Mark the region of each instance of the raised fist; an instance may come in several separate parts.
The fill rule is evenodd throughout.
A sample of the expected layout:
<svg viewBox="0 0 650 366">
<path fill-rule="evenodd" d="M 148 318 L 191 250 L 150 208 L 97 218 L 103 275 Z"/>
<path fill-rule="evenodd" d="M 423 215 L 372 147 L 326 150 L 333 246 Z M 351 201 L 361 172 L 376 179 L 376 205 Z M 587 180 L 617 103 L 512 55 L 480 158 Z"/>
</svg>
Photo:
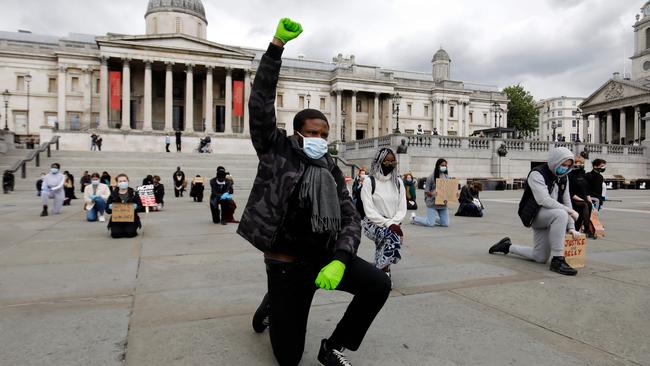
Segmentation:
<svg viewBox="0 0 650 366">
<path fill-rule="evenodd" d="M 302 33 L 303 29 L 299 22 L 295 22 L 288 18 L 282 18 L 279 22 L 277 27 L 276 32 L 274 37 L 286 44 L 288 42 L 298 37 Z"/>
</svg>

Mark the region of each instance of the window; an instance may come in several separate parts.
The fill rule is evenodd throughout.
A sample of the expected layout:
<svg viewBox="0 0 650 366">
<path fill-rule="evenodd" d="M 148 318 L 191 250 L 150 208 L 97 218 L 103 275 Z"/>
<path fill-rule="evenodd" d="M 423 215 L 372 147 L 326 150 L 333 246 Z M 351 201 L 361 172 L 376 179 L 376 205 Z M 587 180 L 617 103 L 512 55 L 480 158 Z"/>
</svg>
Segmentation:
<svg viewBox="0 0 650 366">
<path fill-rule="evenodd" d="M 648 28 L 645 30 L 646 42 L 646 49 L 650 49 L 650 28 Z"/>
<path fill-rule="evenodd" d="M 49 77 L 48 80 L 48 93 L 56 93 L 57 91 L 58 86 L 57 83 L 57 79 L 54 77 Z"/>
<path fill-rule="evenodd" d="M 450 106 L 449 111 L 449 116 L 450 118 L 454 118 L 454 114 L 455 108 L 454 106 Z"/>
<path fill-rule="evenodd" d="M 474 122 L 473 115 L 473 111 L 470 111 L 469 114 L 469 119 L 470 123 L 473 123 Z"/>
<path fill-rule="evenodd" d="M 424 108 L 424 116 L 427 117 L 429 116 L 429 105 L 425 105 Z"/>
<path fill-rule="evenodd" d="M 325 97 L 321 97 L 320 100 L 320 110 L 325 110 L 326 108 L 326 99 Z"/>
<path fill-rule="evenodd" d="M 551 116 L 551 117 L 555 117 L 555 111 L 552 111 Z"/>
<path fill-rule="evenodd" d="M 16 89 L 18 91 L 25 91 L 25 77 L 23 76 L 17 76 Z"/>
<path fill-rule="evenodd" d="M 362 112 L 362 104 L 360 100 L 357 100 L 356 103 L 356 112 Z"/>
<path fill-rule="evenodd" d="M 573 133 L 571 133 L 571 141 L 573 142 L 577 141 L 577 134 Z"/>
<path fill-rule="evenodd" d="M 407 115 L 410 116 L 412 115 L 412 105 L 413 104 L 409 103 L 407 105 Z"/>
<path fill-rule="evenodd" d="M 198 38 L 202 37 L 202 25 L 199 21 L 199 23 L 197 23 L 197 36 Z"/>
<path fill-rule="evenodd" d="M 488 115 L 485 111 L 483 114 L 484 119 L 483 117 L 483 124 L 488 124 Z"/>
<path fill-rule="evenodd" d="M 301 109 L 301 110 L 305 108 L 305 97 L 303 96 L 299 96 L 299 109 Z"/>
<path fill-rule="evenodd" d="M 562 120 L 558 120 L 557 122 L 557 126 L 558 128 L 562 128 Z"/>
<path fill-rule="evenodd" d="M 558 107 L 562 107 L 563 106 L 563 102 L 562 101 L 558 101 L 557 104 Z"/>
<path fill-rule="evenodd" d="M 177 33 L 181 33 L 182 29 L 182 24 L 181 19 L 180 17 L 176 17 L 175 20 L 175 32 Z"/>
<path fill-rule="evenodd" d="M 576 120 L 572 120 L 572 127 L 575 128 L 576 128 L 577 122 L 576 124 Z"/>
<path fill-rule="evenodd" d="M 46 125 L 54 128 L 57 121 L 57 116 L 58 116 L 57 112 L 46 112 L 45 111 L 44 116 L 46 123 Z"/>
<path fill-rule="evenodd" d="M 575 101 L 573 101 L 572 104 L 573 106 L 577 106 L 577 102 Z"/>
<path fill-rule="evenodd" d="M 278 94 L 276 100 L 277 107 L 282 108 L 283 108 L 283 96 L 282 94 Z"/>
<path fill-rule="evenodd" d="M 101 90 L 100 84 L 101 86 L 100 81 L 100 80 L 99 78 L 95 80 L 95 92 L 96 94 L 100 94 L 100 88 Z M 161 88 L 158 89 L 162 90 Z"/>
<path fill-rule="evenodd" d="M 72 77 L 71 80 L 71 92 L 78 92 L 79 90 L 79 77 Z"/>
<path fill-rule="evenodd" d="M 557 116 L 561 117 L 562 115 L 563 117 L 563 112 L 564 111 L 561 110 L 557 111 Z"/>
</svg>

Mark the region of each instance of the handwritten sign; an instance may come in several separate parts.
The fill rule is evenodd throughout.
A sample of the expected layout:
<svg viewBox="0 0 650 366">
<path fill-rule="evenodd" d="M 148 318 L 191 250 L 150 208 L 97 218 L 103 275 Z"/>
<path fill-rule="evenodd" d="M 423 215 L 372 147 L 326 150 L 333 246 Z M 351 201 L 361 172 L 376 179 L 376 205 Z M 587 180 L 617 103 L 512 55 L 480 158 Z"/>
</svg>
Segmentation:
<svg viewBox="0 0 650 366">
<path fill-rule="evenodd" d="M 205 181 L 203 177 L 195 177 L 194 180 L 194 184 L 205 184 Z"/>
<path fill-rule="evenodd" d="M 134 222 L 135 218 L 135 211 L 133 207 L 132 203 L 112 203 L 112 221 L 115 222 L 130 223 Z"/>
<path fill-rule="evenodd" d="M 590 219 L 594 234 L 597 238 L 606 236 L 605 235 L 605 230 L 603 225 L 601 221 L 600 220 L 599 215 L 596 209 L 594 209 L 591 214 L 591 218 Z"/>
<path fill-rule="evenodd" d="M 157 206 L 154 193 L 154 186 L 152 185 L 145 185 L 143 186 L 139 186 L 137 189 L 143 207 L 152 207 Z"/>
<path fill-rule="evenodd" d="M 565 238 L 564 249 L 564 254 L 566 262 L 573 268 L 581 268 L 585 267 L 586 261 L 586 244 L 587 240 L 585 235 L 582 233 L 578 239 L 574 239 L 572 235 L 568 234 Z"/>
<path fill-rule="evenodd" d="M 458 196 L 457 198 L 458 188 L 458 179 L 442 179 L 438 178 L 436 181 L 436 190 L 435 205 L 444 205 L 447 203 L 458 202 Z"/>
</svg>

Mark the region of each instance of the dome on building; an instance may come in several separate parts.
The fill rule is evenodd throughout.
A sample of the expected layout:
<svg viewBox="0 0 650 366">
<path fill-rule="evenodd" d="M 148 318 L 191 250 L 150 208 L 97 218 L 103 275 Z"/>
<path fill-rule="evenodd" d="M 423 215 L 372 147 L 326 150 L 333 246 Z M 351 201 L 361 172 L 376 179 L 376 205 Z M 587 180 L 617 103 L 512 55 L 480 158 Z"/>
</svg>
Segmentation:
<svg viewBox="0 0 650 366">
<path fill-rule="evenodd" d="M 432 61 L 432 62 L 441 61 L 448 61 L 450 62 L 451 60 L 449 55 L 444 49 L 440 48 L 434 55 Z"/>
<path fill-rule="evenodd" d="M 145 17 L 151 14 L 159 12 L 179 12 L 189 14 L 198 17 L 207 23 L 207 20 L 204 7 L 201 0 L 149 0 L 147 10 Z"/>
</svg>

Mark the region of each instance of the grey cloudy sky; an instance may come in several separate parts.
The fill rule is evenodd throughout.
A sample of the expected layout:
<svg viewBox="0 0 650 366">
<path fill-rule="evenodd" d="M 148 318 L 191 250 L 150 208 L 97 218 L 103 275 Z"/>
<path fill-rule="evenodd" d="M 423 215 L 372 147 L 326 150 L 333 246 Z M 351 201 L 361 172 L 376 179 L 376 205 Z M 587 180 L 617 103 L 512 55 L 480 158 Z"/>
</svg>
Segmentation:
<svg viewBox="0 0 650 366">
<path fill-rule="evenodd" d="M 310 59 L 329 60 L 338 53 L 355 54 L 358 63 L 415 71 L 430 72 L 430 61 L 434 52 L 442 45 L 452 57 L 452 77 L 457 80 L 502 86 L 520 83 L 538 98 L 565 95 L 586 97 L 617 71 L 622 72 L 633 51 L 633 18 L 646 0 L 375 0 L 371 1 L 331 0 L 241 0 L 235 1 L 203 0 L 208 18 L 208 39 L 220 43 L 264 48 L 273 34 L 278 19 L 285 16 L 300 20 L 305 30 L 302 36 L 287 47 L 287 55 L 303 54 Z M 143 34 L 145 28 L 144 17 L 148 0 L 1 0 L 0 30 L 27 29 L 39 34 L 62 35 L 72 32 L 101 35 L 108 32 L 132 34 Z"/>
</svg>

